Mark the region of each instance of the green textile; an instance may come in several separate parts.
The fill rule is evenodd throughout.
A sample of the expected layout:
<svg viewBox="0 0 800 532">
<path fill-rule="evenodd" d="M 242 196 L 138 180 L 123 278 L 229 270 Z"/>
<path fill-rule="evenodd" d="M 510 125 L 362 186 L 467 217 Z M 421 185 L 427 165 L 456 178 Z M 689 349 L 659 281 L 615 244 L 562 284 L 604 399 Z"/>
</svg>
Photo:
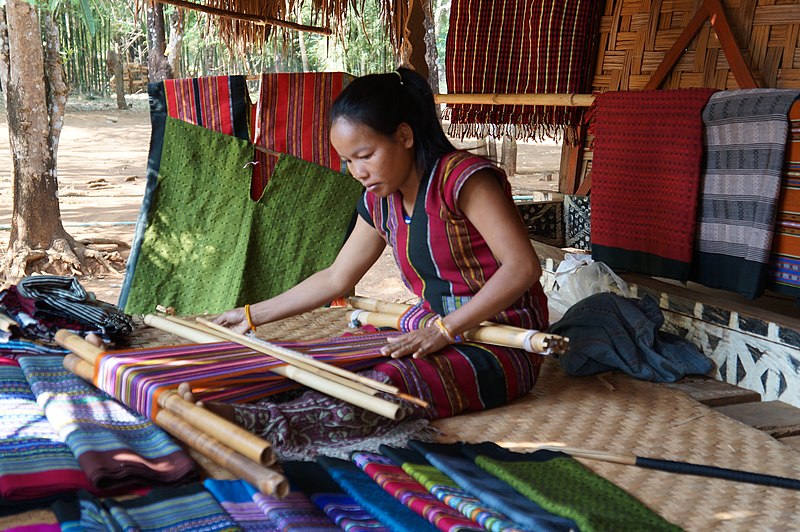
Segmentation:
<svg viewBox="0 0 800 532">
<path fill-rule="evenodd" d="M 481 468 L 504 481 L 549 512 L 575 520 L 582 532 L 619 530 L 676 531 L 681 529 L 665 520 L 626 492 L 607 480 L 591 471 L 572 458 L 564 455 L 543 461 L 501 460 L 482 455 L 478 452 L 475 461 Z"/>
<path fill-rule="evenodd" d="M 343 243 L 361 186 L 350 177 L 285 155 L 281 156 L 267 190 L 258 202 L 253 202 L 249 195 L 253 146 L 246 141 L 168 117 L 157 187 L 125 311 L 129 313 L 152 313 L 157 305 L 171 306 L 180 314 L 212 313 L 268 298 L 295 284 L 311 273 L 330 264 Z"/>
<path fill-rule="evenodd" d="M 243 285 L 239 304 L 255 302 L 280 293 L 292 287 L 302 280 L 332 263 L 343 244 L 349 227 L 354 218 L 356 204 L 363 191 L 363 186 L 352 177 L 289 155 L 282 155 L 275 167 L 261 199 L 262 208 L 256 211 L 255 227 L 259 229 L 250 233 L 250 244 L 245 271 L 249 281 Z"/>
</svg>

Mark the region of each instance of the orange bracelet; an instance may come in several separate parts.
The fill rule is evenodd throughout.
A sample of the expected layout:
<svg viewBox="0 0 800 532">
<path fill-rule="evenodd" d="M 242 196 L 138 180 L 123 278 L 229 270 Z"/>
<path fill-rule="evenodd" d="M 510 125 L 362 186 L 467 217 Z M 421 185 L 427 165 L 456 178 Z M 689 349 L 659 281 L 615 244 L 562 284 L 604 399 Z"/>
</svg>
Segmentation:
<svg viewBox="0 0 800 532">
<path fill-rule="evenodd" d="M 250 311 L 250 305 L 246 304 L 244 307 L 245 316 L 248 323 L 251 331 L 256 331 L 257 327 L 253 323 Z"/>
<path fill-rule="evenodd" d="M 443 336 L 445 336 L 449 343 L 452 344 L 456 342 L 454 337 L 447 328 L 443 321 L 442 316 L 436 318 L 434 324 L 439 331 L 440 331 Z"/>
</svg>

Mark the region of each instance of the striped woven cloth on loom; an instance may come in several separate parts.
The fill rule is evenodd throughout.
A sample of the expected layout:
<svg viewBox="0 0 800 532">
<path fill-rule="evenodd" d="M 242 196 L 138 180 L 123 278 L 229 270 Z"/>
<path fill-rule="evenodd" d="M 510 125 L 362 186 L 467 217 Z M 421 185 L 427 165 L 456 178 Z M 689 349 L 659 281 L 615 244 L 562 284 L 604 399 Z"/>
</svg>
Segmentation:
<svg viewBox="0 0 800 532">
<path fill-rule="evenodd" d="M 421 532 L 433 532 L 437 530 L 433 525 L 387 493 L 353 463 L 349 461 L 321 456 L 315 460 L 341 488 L 359 504 L 390 530 L 397 530 Z"/>
<path fill-rule="evenodd" d="M 204 312 L 217 312 L 253 301 L 263 300 L 284 291 L 315 272 L 330 265 L 344 242 L 362 186 L 346 175 L 288 156 L 282 156 L 262 201 L 254 202 L 249 199 L 251 144 L 239 139 L 168 118 L 156 192 L 125 308 L 128 313 L 150 312 L 159 304 L 174 307 L 179 314 L 200 314 Z"/>
<path fill-rule="evenodd" d="M 166 120 L 168 116 L 245 140 L 250 140 L 250 129 L 249 125 L 251 105 L 245 76 L 222 76 L 192 79 L 172 80 L 148 84 L 151 126 L 151 133 L 147 169 L 147 181 L 137 222 L 118 304 L 119 308 L 125 308 L 136 268 L 145 231 L 148 225 L 153 196 L 157 184 L 163 147 Z"/>
<path fill-rule="evenodd" d="M 517 523 L 531 530 L 552 531 L 561 531 L 565 532 L 579 529 L 574 521 L 548 512 L 533 501 L 525 497 L 507 483 L 491 475 L 487 475 L 471 460 L 463 455 L 461 443 L 451 445 L 411 441 L 409 446 L 422 454 L 435 467 L 450 477 L 466 491 L 483 501 L 486 505 L 502 512 Z"/>
<path fill-rule="evenodd" d="M 57 494 L 91 488 L 91 484 L 67 445 L 61 440 L 47 420 L 20 367 L 5 359 L 0 359 L 0 496 L 3 500 L 18 501 L 42 498 Z"/>
<path fill-rule="evenodd" d="M 255 110 L 253 140 L 254 144 L 276 152 L 283 153 L 326 167 L 338 172 L 343 172 L 344 168 L 338 155 L 330 143 L 328 133 L 328 114 L 331 104 L 353 77 L 342 72 L 324 73 L 292 73 L 262 74 L 259 99 Z M 257 152 L 250 197 L 256 199 L 261 197 L 273 172 L 277 160 L 273 155 Z"/>
<path fill-rule="evenodd" d="M 770 263 L 769 287 L 779 292 L 796 298 L 800 297 L 800 100 L 795 100 L 789 112 L 789 138 L 785 153 L 784 167 Z"/>
<path fill-rule="evenodd" d="M 693 264 L 693 280 L 710 287 L 735 291 L 751 299 L 760 296 L 766 283 L 788 131 L 788 112 L 800 92 L 795 90 L 751 89 L 720 92 L 711 98 L 703 113 L 707 154 L 700 203 L 696 249 Z"/>
<path fill-rule="evenodd" d="M 180 487 L 156 488 L 145 496 L 119 501 L 110 498 L 98 499 L 87 494 L 81 494 L 80 498 L 74 501 L 57 501 L 52 508 L 58 519 L 63 532 L 78 532 L 107 530 L 112 531 L 151 532 L 195 530 L 207 532 L 226 531 L 234 532 L 241 530 L 215 499 L 213 495 L 200 484 L 196 483 Z"/>
<path fill-rule="evenodd" d="M 342 530 L 350 532 L 389 532 L 390 528 L 386 527 L 368 511 L 343 490 L 341 486 L 331 478 L 324 468 L 315 462 L 301 461 L 287 461 L 282 464 L 283 471 L 290 483 L 292 490 L 297 490 L 302 493 L 324 512 L 328 519 Z"/>
<path fill-rule="evenodd" d="M 220 505 L 241 529 L 246 532 L 257 532 L 275 530 L 285 530 L 270 519 L 256 502 L 253 495 L 258 491 L 243 480 L 221 480 L 209 478 L 203 481 L 203 485 L 214 497 Z"/>
<path fill-rule="evenodd" d="M 594 58 L 592 53 L 593 39 L 605 2 L 598 0 L 569 0 L 558 2 L 539 0 L 452 0 L 445 58 L 448 93 L 586 93 L 591 91 L 591 70 Z M 449 134 L 460 137 L 510 134 L 519 138 L 557 136 L 580 124 L 585 109 L 574 107 L 465 105 L 448 105 L 445 116 L 449 115 L 451 122 Z"/>
<path fill-rule="evenodd" d="M 703 152 L 701 110 L 716 89 L 683 89 L 679 90 L 608 92 L 600 95 L 594 102 L 594 152 L 592 166 L 592 206 L 591 237 L 592 255 L 595 260 L 604 262 L 614 270 L 624 270 L 685 281 L 689 278 L 695 232 L 698 193 Z"/>
<path fill-rule="evenodd" d="M 63 356 L 22 357 L 20 365 L 38 402 L 52 427 L 71 450 L 83 470 L 97 489 L 116 489 L 137 485 L 157 483 L 162 484 L 183 482 L 190 479 L 196 474 L 194 461 L 162 430 L 140 415 L 136 414 L 93 386 L 73 374 L 63 367 Z"/>
<path fill-rule="evenodd" d="M 276 359 L 230 342 L 222 342 L 112 351 L 104 353 L 98 360 L 95 367 L 95 385 L 141 414 L 152 418 L 157 411 L 157 396 L 163 390 L 176 388 L 182 382 L 190 382 L 198 397 L 205 401 L 248 402 L 299 386 L 295 382 L 272 373 L 271 368 L 284 364 Z M 379 350 L 386 343 L 386 337 L 397 333 L 377 333 L 369 335 L 356 335 L 317 342 L 280 342 L 275 344 L 302 352 L 313 358 L 353 370 L 357 370 L 372 366 L 384 357 Z"/>
<path fill-rule="evenodd" d="M 463 452 L 485 471 L 503 480 L 548 511 L 574 520 L 582 532 L 618 530 L 677 531 L 681 529 L 665 520 L 619 487 L 593 472 L 571 457 L 562 453 L 542 450 L 527 454 L 511 452 L 493 443 L 463 445 Z"/>
<path fill-rule="evenodd" d="M 388 457 L 427 489 L 438 499 L 477 523 L 491 532 L 520 532 L 526 529 L 510 520 L 507 516 L 488 506 L 478 498 L 466 491 L 451 478 L 431 464 L 417 451 L 386 446 L 381 446 L 380 452 Z"/>
<path fill-rule="evenodd" d="M 399 466 L 386 457 L 376 453 L 356 452 L 351 457 L 352 461 L 362 470 L 377 484 L 393 497 L 421 516 L 426 519 L 438 529 L 447 532 L 454 532 L 472 530 L 486 530 L 481 526 L 464 516 L 459 512 L 442 502 L 429 492 L 425 487 L 415 480 Z"/>
</svg>

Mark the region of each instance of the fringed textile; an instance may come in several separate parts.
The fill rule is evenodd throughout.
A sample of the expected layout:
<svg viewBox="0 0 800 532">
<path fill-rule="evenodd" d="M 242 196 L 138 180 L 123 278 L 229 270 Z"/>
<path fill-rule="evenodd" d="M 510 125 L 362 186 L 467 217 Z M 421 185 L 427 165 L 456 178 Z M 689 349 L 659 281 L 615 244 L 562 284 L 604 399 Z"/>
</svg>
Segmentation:
<svg viewBox="0 0 800 532">
<path fill-rule="evenodd" d="M 711 98 L 703 113 L 706 142 L 706 163 L 701 194 L 696 248 L 692 279 L 706 286 L 734 291 L 752 299 L 761 295 L 766 282 L 788 130 L 788 112 L 800 91 L 791 90 L 751 89 L 720 92 Z"/>
<path fill-rule="evenodd" d="M 323 511 L 330 521 L 336 524 L 342 530 L 350 532 L 389 532 L 390 529 L 384 526 L 369 512 L 344 491 L 340 485 L 332 479 L 323 467 L 312 461 L 289 461 L 282 464 L 283 471 L 293 488 L 305 494 L 317 507 Z"/>
<path fill-rule="evenodd" d="M 262 74 L 260 93 L 255 113 L 253 143 L 278 153 L 287 154 L 343 173 L 344 168 L 338 155 L 330 143 L 328 134 L 329 128 L 328 115 L 331 104 L 353 77 L 342 72 L 324 73 L 292 73 Z M 277 160 L 274 155 L 257 152 L 250 197 L 256 199 L 261 197 L 272 175 Z"/>
<path fill-rule="evenodd" d="M 151 136 L 148 156 L 146 185 L 140 209 L 118 304 L 119 308 L 125 308 L 138 261 L 145 231 L 149 223 L 154 192 L 157 186 L 165 135 L 165 124 L 168 116 L 246 140 L 250 138 L 249 120 L 251 106 L 245 76 L 229 76 L 166 81 L 148 84 L 151 127 Z"/>
<path fill-rule="evenodd" d="M 599 0 L 570 0 L 559 2 L 549 2 L 541 0 L 500 0 L 492 2 L 481 0 L 452 0 L 445 58 L 448 93 L 587 93 L 591 91 L 594 34 L 605 4 Z M 448 105 L 444 115 L 452 122 L 448 133 L 459 138 L 509 135 L 522 139 L 566 136 L 572 142 L 574 129 L 581 121 L 585 109 L 574 107 L 503 105 Z"/>
<path fill-rule="evenodd" d="M 155 489 L 145 496 L 121 501 L 108 498 L 101 500 L 84 493 L 77 501 L 57 501 L 53 506 L 53 510 L 58 518 L 63 532 L 83 532 L 89 530 L 118 530 L 147 532 L 189 530 L 200 530 L 209 532 L 241 530 L 208 491 L 199 482 L 188 486 Z"/>
<path fill-rule="evenodd" d="M 493 443 L 486 442 L 481 444 L 467 444 L 462 447 L 463 453 L 473 459 L 480 468 L 508 483 L 521 493 L 552 513 L 574 520 L 582 532 L 618 530 L 677 531 L 681 529 L 665 520 L 619 487 L 593 472 L 571 457 L 562 453 L 543 450 L 525 454 L 508 451 Z"/>
<path fill-rule="evenodd" d="M 785 158 L 779 203 L 771 256 L 769 287 L 776 291 L 800 299 L 800 100 L 796 100 L 789 111 L 789 138 L 785 153 Z"/>
<path fill-rule="evenodd" d="M 49 496 L 91 488 L 91 484 L 71 451 L 55 432 L 47 420 L 20 367 L 8 360 L 0 360 L 0 496 L 3 500 L 20 501 L 44 498 Z"/>
<path fill-rule="evenodd" d="M 473 530 L 486 530 L 475 522 L 465 517 L 461 513 L 440 501 L 423 486 L 406 473 L 402 468 L 386 457 L 375 453 L 356 452 L 352 454 L 351 460 L 377 484 L 393 497 L 422 517 L 426 519 L 439 530 L 450 532 Z"/>
<path fill-rule="evenodd" d="M 383 524 L 392 530 L 412 530 L 416 532 L 434 532 L 438 530 L 426 520 L 395 499 L 370 479 L 371 478 L 350 461 L 325 457 L 318 457 L 316 461 L 341 487 L 348 494 L 359 504 Z"/>
<path fill-rule="evenodd" d="M 492 532 L 523 532 L 523 528 L 498 511 L 489 507 L 478 498 L 463 489 L 451 478 L 428 462 L 421 454 L 414 450 L 381 446 L 380 452 L 402 467 L 402 469 L 423 485 L 438 499 L 477 523 Z"/>
<path fill-rule="evenodd" d="M 693 248 L 703 146 L 702 109 L 715 89 L 683 89 L 681 90 L 608 92 L 600 95 L 594 102 L 594 151 L 592 167 L 592 205 L 591 238 L 592 255 L 595 260 L 604 262 L 614 270 L 625 270 L 684 281 L 688 280 Z"/>
<path fill-rule="evenodd" d="M 252 202 L 247 193 L 250 177 L 251 146 L 245 141 L 169 118 L 166 123 L 165 138 L 151 220 L 147 227 L 125 309 L 129 312 L 151 312 L 158 304 L 174 307 L 179 314 L 196 314 L 219 311 L 268 298 L 284 291 L 332 262 L 345 240 L 361 185 L 347 176 L 289 156 L 281 157 L 269 186 L 269 191 L 260 202 Z"/>
<path fill-rule="evenodd" d="M 466 491 L 479 499 L 489 507 L 496 509 L 527 529 L 540 531 L 565 532 L 578 529 L 577 524 L 572 520 L 550 513 L 534 502 L 521 494 L 507 483 L 491 475 L 485 474 L 481 468 L 463 454 L 461 444 L 441 444 L 410 441 L 410 447 L 419 452 L 437 469 L 451 478 Z"/>
<path fill-rule="evenodd" d="M 161 484 L 179 483 L 191 479 L 196 473 L 194 461 L 163 431 L 145 418 L 133 412 L 93 386 L 74 375 L 63 367 L 63 357 L 42 356 L 21 358 L 20 365 L 51 426 L 70 449 L 93 485 L 100 490 L 156 483 Z"/>
</svg>

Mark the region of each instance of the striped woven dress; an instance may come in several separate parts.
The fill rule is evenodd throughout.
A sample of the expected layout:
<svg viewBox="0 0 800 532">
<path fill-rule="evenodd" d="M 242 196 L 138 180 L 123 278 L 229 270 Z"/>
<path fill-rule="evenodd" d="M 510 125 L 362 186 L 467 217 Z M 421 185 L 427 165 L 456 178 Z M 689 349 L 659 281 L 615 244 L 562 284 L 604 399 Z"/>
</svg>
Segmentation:
<svg viewBox="0 0 800 532">
<path fill-rule="evenodd" d="M 484 239 L 458 207 L 458 196 L 467 180 L 478 171 L 488 169 L 496 175 L 511 202 L 511 189 L 504 173 L 487 160 L 462 151 L 455 151 L 440 158 L 430 175 L 423 176 L 411 217 L 405 215 L 401 194 L 397 191 L 384 199 L 366 191 L 357 209 L 360 215 L 373 226 L 392 248 L 404 282 L 409 289 L 421 298 L 423 309 L 443 316 L 457 309 L 471 299 L 500 267 Z M 450 416 L 469 411 L 476 411 L 501 405 L 528 392 L 533 387 L 542 358 L 520 350 L 474 343 L 459 343 L 422 359 L 402 358 L 381 363 L 374 368 L 387 374 L 395 385 L 432 403 L 427 415 L 433 418 Z M 548 324 L 546 298 L 539 283 L 535 284 L 506 310 L 494 317 L 493 321 L 527 328 L 542 329 Z"/>
</svg>

